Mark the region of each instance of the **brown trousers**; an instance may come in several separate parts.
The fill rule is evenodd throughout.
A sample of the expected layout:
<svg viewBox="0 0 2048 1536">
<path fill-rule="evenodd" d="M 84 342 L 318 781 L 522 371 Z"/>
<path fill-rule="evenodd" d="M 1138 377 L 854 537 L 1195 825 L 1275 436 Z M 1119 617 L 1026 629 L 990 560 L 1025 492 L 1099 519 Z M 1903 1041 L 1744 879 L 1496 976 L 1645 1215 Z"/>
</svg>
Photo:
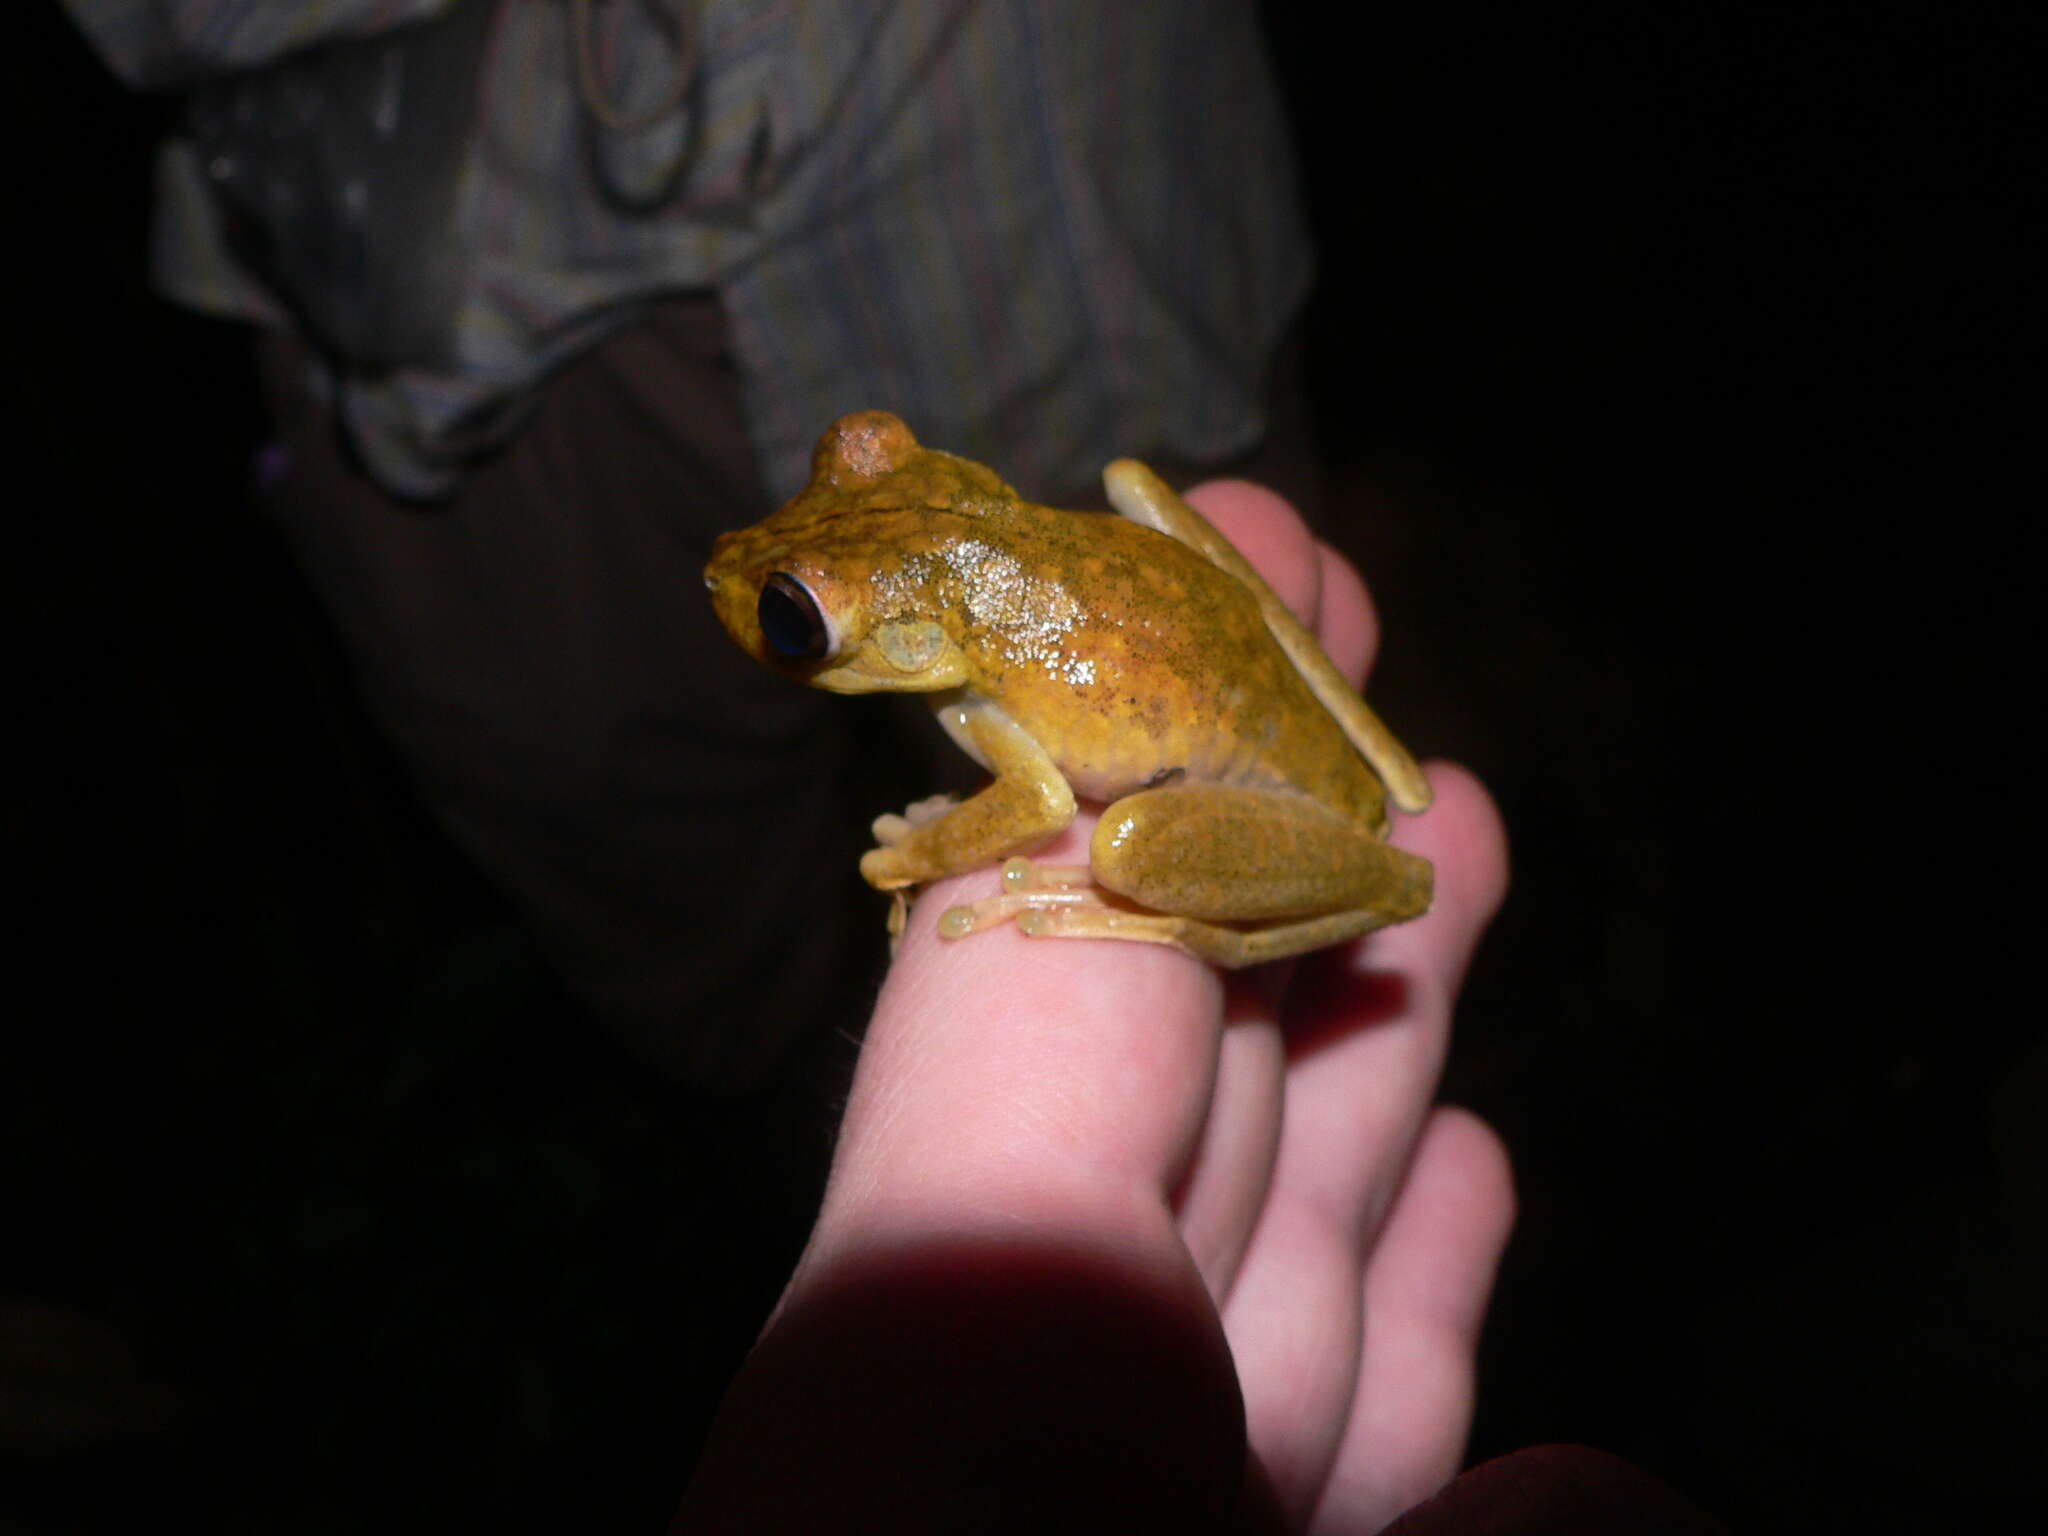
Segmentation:
<svg viewBox="0 0 2048 1536">
<path fill-rule="evenodd" d="M 798 1045 L 858 1024 L 882 950 L 883 904 L 852 875 L 868 818 L 886 806 L 864 802 L 861 710 L 774 677 L 740 653 L 713 621 L 700 575 L 716 533 L 757 520 L 769 506 L 753 464 L 720 307 L 701 296 L 668 302 L 548 382 L 514 444 L 478 467 L 449 502 L 417 505 L 383 492 L 348 454 L 332 410 L 308 385 L 308 356 L 298 343 L 272 335 L 259 342 L 259 367 L 285 466 L 266 498 L 341 636 L 368 711 L 408 765 L 424 799 L 459 844 L 522 906 L 561 976 L 634 1052 L 699 1093 L 739 1097 L 758 1091 Z"/>
</svg>

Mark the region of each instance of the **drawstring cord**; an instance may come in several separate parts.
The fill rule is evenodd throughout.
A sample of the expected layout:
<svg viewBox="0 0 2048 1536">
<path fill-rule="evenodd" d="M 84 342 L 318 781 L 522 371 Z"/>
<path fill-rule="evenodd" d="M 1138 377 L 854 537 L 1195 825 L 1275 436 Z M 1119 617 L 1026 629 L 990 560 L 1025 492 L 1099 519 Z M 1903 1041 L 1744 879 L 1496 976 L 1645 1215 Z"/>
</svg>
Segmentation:
<svg viewBox="0 0 2048 1536">
<path fill-rule="evenodd" d="M 571 0 L 571 29 L 579 93 L 584 107 L 604 126 L 619 134 L 636 135 L 673 114 L 681 106 L 696 67 L 691 0 L 675 0 L 673 15 L 676 45 L 674 73 L 660 100 L 636 113 L 625 113 L 613 104 L 599 70 L 595 40 L 594 0 Z"/>
</svg>

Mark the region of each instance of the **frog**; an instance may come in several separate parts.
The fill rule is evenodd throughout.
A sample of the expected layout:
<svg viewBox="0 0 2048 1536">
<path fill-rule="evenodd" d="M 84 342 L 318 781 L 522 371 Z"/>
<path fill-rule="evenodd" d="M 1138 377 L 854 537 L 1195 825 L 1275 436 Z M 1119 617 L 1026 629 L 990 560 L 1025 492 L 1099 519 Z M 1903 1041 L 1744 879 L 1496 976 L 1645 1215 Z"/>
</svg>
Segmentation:
<svg viewBox="0 0 2048 1536">
<path fill-rule="evenodd" d="M 1227 970 L 1301 955 L 1425 913 L 1434 892 L 1431 862 L 1389 842 L 1390 807 L 1421 813 L 1431 790 L 1415 759 L 1351 686 L 1308 629 L 1213 525 L 1140 461 L 1120 458 L 1102 472 L 1109 510 L 1062 510 L 1029 503 L 985 464 L 922 445 L 898 415 L 873 409 L 840 417 L 818 439 L 805 488 L 758 524 L 718 536 L 703 576 L 718 619 L 743 652 L 796 681 L 838 694 L 922 692 L 943 728 L 991 777 L 969 797 L 934 796 L 876 818 L 859 873 L 897 903 L 927 883 L 991 865 L 1001 868 L 999 893 L 945 909 L 939 935 L 955 940 L 1010 924 L 1029 938 L 1105 938 L 1167 945 Z M 1043 864 L 1028 856 L 1070 825 L 1082 800 L 1103 804 L 1084 866 Z"/>
</svg>

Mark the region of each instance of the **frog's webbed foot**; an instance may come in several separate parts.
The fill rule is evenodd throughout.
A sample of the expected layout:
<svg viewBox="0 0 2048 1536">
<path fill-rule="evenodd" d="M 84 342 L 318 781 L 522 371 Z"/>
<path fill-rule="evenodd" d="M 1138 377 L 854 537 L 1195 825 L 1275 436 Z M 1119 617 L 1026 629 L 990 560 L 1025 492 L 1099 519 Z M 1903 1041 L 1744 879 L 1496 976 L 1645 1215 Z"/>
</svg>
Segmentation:
<svg viewBox="0 0 2048 1536">
<path fill-rule="evenodd" d="M 941 936 L 954 940 L 1016 919 L 1024 931 L 1030 932 L 1029 915 L 1079 906 L 1106 904 L 1087 866 L 1041 865 L 1026 857 L 1012 857 L 1001 864 L 1002 893 L 947 909 L 938 920 Z"/>
<path fill-rule="evenodd" d="M 870 827 L 877 845 L 861 857 L 861 872 L 870 885 L 882 890 L 905 890 L 942 873 L 917 854 L 917 833 L 943 819 L 956 808 L 956 797 L 938 793 L 908 805 L 902 814 L 887 813 L 875 818 Z M 901 920 L 892 916 L 892 925 Z"/>
<path fill-rule="evenodd" d="M 910 804 L 901 815 L 891 813 L 878 816 L 870 827 L 878 845 L 863 858 L 863 873 L 869 872 L 878 855 L 886 857 L 885 850 L 900 848 L 921 827 L 937 821 L 957 804 L 956 797 L 941 792 Z M 898 948 L 906 927 L 909 902 L 917 883 L 913 878 L 890 878 L 890 872 L 884 871 L 881 877 L 888 882 L 881 887 L 889 892 L 891 900 L 886 926 L 892 958 Z"/>
</svg>

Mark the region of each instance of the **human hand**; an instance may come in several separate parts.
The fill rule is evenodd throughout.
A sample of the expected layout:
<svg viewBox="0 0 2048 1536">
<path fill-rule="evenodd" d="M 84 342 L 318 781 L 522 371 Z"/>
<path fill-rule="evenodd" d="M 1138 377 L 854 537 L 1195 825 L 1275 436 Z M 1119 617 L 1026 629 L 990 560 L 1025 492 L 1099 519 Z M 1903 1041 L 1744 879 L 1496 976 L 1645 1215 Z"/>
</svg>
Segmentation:
<svg viewBox="0 0 2048 1536">
<path fill-rule="evenodd" d="M 866 1037 L 821 1215 L 780 1307 L 723 1406 L 678 1530 L 1023 1529 L 1124 1524 L 1179 1530 L 1376 1530 L 1456 1473 L 1470 1416 L 1473 1347 L 1513 1208 L 1507 1161 L 1495 1136 L 1470 1114 L 1431 1106 L 1462 971 L 1506 887 L 1505 838 L 1485 791 L 1461 769 L 1433 766 L 1436 805 L 1395 837 L 1437 864 L 1436 904 L 1428 916 L 1297 962 L 1224 977 L 1182 954 L 1147 944 L 1027 940 L 1009 928 L 950 943 L 933 931 L 938 911 L 993 890 L 993 870 L 936 885 L 920 900 Z M 1190 496 L 1317 629 L 1340 668 L 1363 675 L 1375 625 L 1362 584 L 1276 497 L 1243 483 L 1217 483 Z M 1086 819 L 1043 857 L 1085 863 Z"/>
</svg>

